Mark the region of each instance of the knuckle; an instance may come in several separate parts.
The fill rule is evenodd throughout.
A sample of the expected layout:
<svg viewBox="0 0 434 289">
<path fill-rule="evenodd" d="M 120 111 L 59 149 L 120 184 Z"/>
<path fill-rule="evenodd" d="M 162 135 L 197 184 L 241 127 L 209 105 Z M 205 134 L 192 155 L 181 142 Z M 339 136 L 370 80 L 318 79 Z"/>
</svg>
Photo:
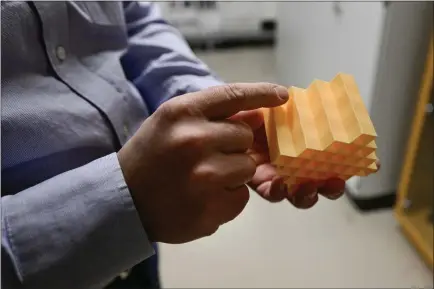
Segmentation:
<svg viewBox="0 0 434 289">
<path fill-rule="evenodd" d="M 156 110 L 155 115 L 159 117 L 157 118 L 168 120 L 172 120 L 178 118 L 179 114 L 178 111 L 180 110 L 175 107 L 177 106 L 172 103 L 172 102 L 169 101 L 164 103 Z"/>
<path fill-rule="evenodd" d="M 201 134 L 199 133 L 191 133 L 183 137 L 181 137 L 180 142 L 181 146 L 185 147 L 198 148 L 202 146 L 203 142 L 203 138 Z"/>
<path fill-rule="evenodd" d="M 219 175 L 216 171 L 211 165 L 207 164 L 204 164 L 197 166 L 195 170 L 193 170 L 193 177 L 192 177 L 195 182 L 197 182 L 201 183 L 205 181 L 207 183 L 218 183 L 220 178 L 219 179 Z"/>
<path fill-rule="evenodd" d="M 179 106 L 178 109 L 180 115 L 190 116 L 195 117 L 203 117 L 203 115 L 201 111 L 196 107 L 194 103 L 188 102 L 180 102 L 178 106 Z"/>
<path fill-rule="evenodd" d="M 242 101 L 246 99 L 247 98 L 247 94 L 245 90 L 240 88 L 239 85 L 235 84 L 227 84 L 223 86 L 223 87 L 225 94 L 229 100 L 233 100 Z"/>
<path fill-rule="evenodd" d="M 180 128 L 176 134 L 175 132 L 175 136 L 173 141 L 174 145 L 176 148 L 185 149 L 190 149 L 198 153 L 204 148 L 207 137 L 205 133 L 197 129 L 189 128 L 188 130 L 186 129 L 182 129 Z"/>
<path fill-rule="evenodd" d="M 194 104 L 184 100 L 180 98 L 181 99 L 173 99 L 163 103 L 157 110 L 156 113 L 161 118 L 172 121 L 176 121 L 184 117 L 192 116 L 193 117 L 201 117 L 202 113 L 198 110 Z"/>
<path fill-rule="evenodd" d="M 228 128 L 230 136 L 231 135 L 239 141 L 244 149 L 250 149 L 254 141 L 254 135 L 252 130 L 250 126 L 247 124 L 241 121 L 228 121 L 229 125 Z"/>
</svg>

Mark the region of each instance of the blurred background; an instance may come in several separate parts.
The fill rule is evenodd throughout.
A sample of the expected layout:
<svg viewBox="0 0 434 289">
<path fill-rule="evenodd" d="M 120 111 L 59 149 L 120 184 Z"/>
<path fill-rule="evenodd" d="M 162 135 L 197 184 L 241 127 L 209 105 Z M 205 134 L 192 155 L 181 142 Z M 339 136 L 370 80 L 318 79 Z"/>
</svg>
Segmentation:
<svg viewBox="0 0 434 289">
<path fill-rule="evenodd" d="M 291 86 L 307 87 L 314 79 L 331 80 L 339 71 L 354 75 L 377 132 L 378 155 L 382 162 L 381 172 L 365 178 L 356 177 L 348 180 L 346 197 L 338 201 L 332 202 L 323 199 L 310 211 L 297 210 L 287 203 L 269 204 L 253 194 L 247 208 L 238 219 L 222 227 L 215 236 L 183 245 L 162 245 L 162 281 L 165 288 L 220 287 L 268 288 L 272 287 L 291 288 L 432 288 L 433 232 L 433 210 L 432 61 L 432 50 L 433 2 L 255 2 L 178 1 L 174 2 L 160 2 L 162 12 L 173 25 L 179 28 L 199 56 L 226 82 L 242 82 L 269 81 Z"/>
</svg>

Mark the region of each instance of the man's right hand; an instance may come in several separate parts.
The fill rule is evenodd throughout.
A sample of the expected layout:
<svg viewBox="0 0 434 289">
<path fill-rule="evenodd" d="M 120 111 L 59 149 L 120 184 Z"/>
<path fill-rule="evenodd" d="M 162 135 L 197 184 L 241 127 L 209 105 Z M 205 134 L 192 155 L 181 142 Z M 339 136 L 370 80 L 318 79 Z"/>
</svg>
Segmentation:
<svg viewBox="0 0 434 289">
<path fill-rule="evenodd" d="M 256 170 L 256 162 L 245 152 L 253 145 L 253 130 L 244 122 L 227 119 L 241 111 L 281 105 L 287 101 L 288 93 L 286 87 L 265 83 L 254 84 L 232 84 L 214 87 L 201 91 L 180 96 L 166 102 L 151 116 L 143 123 L 137 132 L 117 154 L 127 184 L 130 190 L 143 225 L 151 241 L 170 243 L 183 243 L 213 234 L 223 224 L 237 217 L 248 202 L 249 192 L 245 184 L 251 180 Z"/>
</svg>

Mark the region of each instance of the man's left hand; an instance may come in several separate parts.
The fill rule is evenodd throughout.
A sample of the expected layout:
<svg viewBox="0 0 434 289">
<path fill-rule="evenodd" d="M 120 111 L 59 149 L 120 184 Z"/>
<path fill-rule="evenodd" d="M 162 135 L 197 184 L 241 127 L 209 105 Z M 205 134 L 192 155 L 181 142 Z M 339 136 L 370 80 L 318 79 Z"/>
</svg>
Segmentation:
<svg viewBox="0 0 434 289">
<path fill-rule="evenodd" d="M 250 111 L 243 111 L 231 117 L 231 119 L 247 123 L 252 128 L 254 135 L 254 141 L 252 147 L 247 153 L 253 158 L 257 165 L 257 169 L 255 174 L 249 184 L 260 196 L 269 201 L 274 202 L 278 202 L 287 199 L 296 207 L 302 209 L 308 209 L 315 205 L 319 199 L 319 195 L 331 200 L 335 200 L 339 198 L 344 194 L 345 186 L 345 181 L 339 178 L 332 178 L 319 182 L 313 181 L 304 183 L 292 188 L 289 190 L 281 176 L 280 177 L 273 165 L 270 164 L 270 159 L 262 112 L 259 110 L 254 110 Z M 377 162 L 378 169 L 381 163 Z"/>
</svg>

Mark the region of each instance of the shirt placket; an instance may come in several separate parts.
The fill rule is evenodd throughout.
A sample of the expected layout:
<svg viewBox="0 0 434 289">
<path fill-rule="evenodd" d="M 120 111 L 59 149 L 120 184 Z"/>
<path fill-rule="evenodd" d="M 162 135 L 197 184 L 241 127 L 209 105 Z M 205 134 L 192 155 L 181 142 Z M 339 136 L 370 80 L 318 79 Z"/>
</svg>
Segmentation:
<svg viewBox="0 0 434 289">
<path fill-rule="evenodd" d="M 65 2 L 41 2 L 35 1 L 34 4 L 41 21 L 44 41 L 48 58 L 53 70 L 56 74 L 58 78 L 74 91 L 78 96 L 83 98 L 100 112 L 111 128 L 113 132 L 113 140 L 117 151 L 126 142 L 129 133 L 128 104 L 119 94 L 114 87 L 110 86 L 102 79 L 90 71 L 79 62 L 75 55 L 69 52 L 69 38 L 68 31 L 73 27 L 69 27 L 67 7 Z M 110 101 L 114 97 L 118 97 L 120 101 Z"/>
</svg>

